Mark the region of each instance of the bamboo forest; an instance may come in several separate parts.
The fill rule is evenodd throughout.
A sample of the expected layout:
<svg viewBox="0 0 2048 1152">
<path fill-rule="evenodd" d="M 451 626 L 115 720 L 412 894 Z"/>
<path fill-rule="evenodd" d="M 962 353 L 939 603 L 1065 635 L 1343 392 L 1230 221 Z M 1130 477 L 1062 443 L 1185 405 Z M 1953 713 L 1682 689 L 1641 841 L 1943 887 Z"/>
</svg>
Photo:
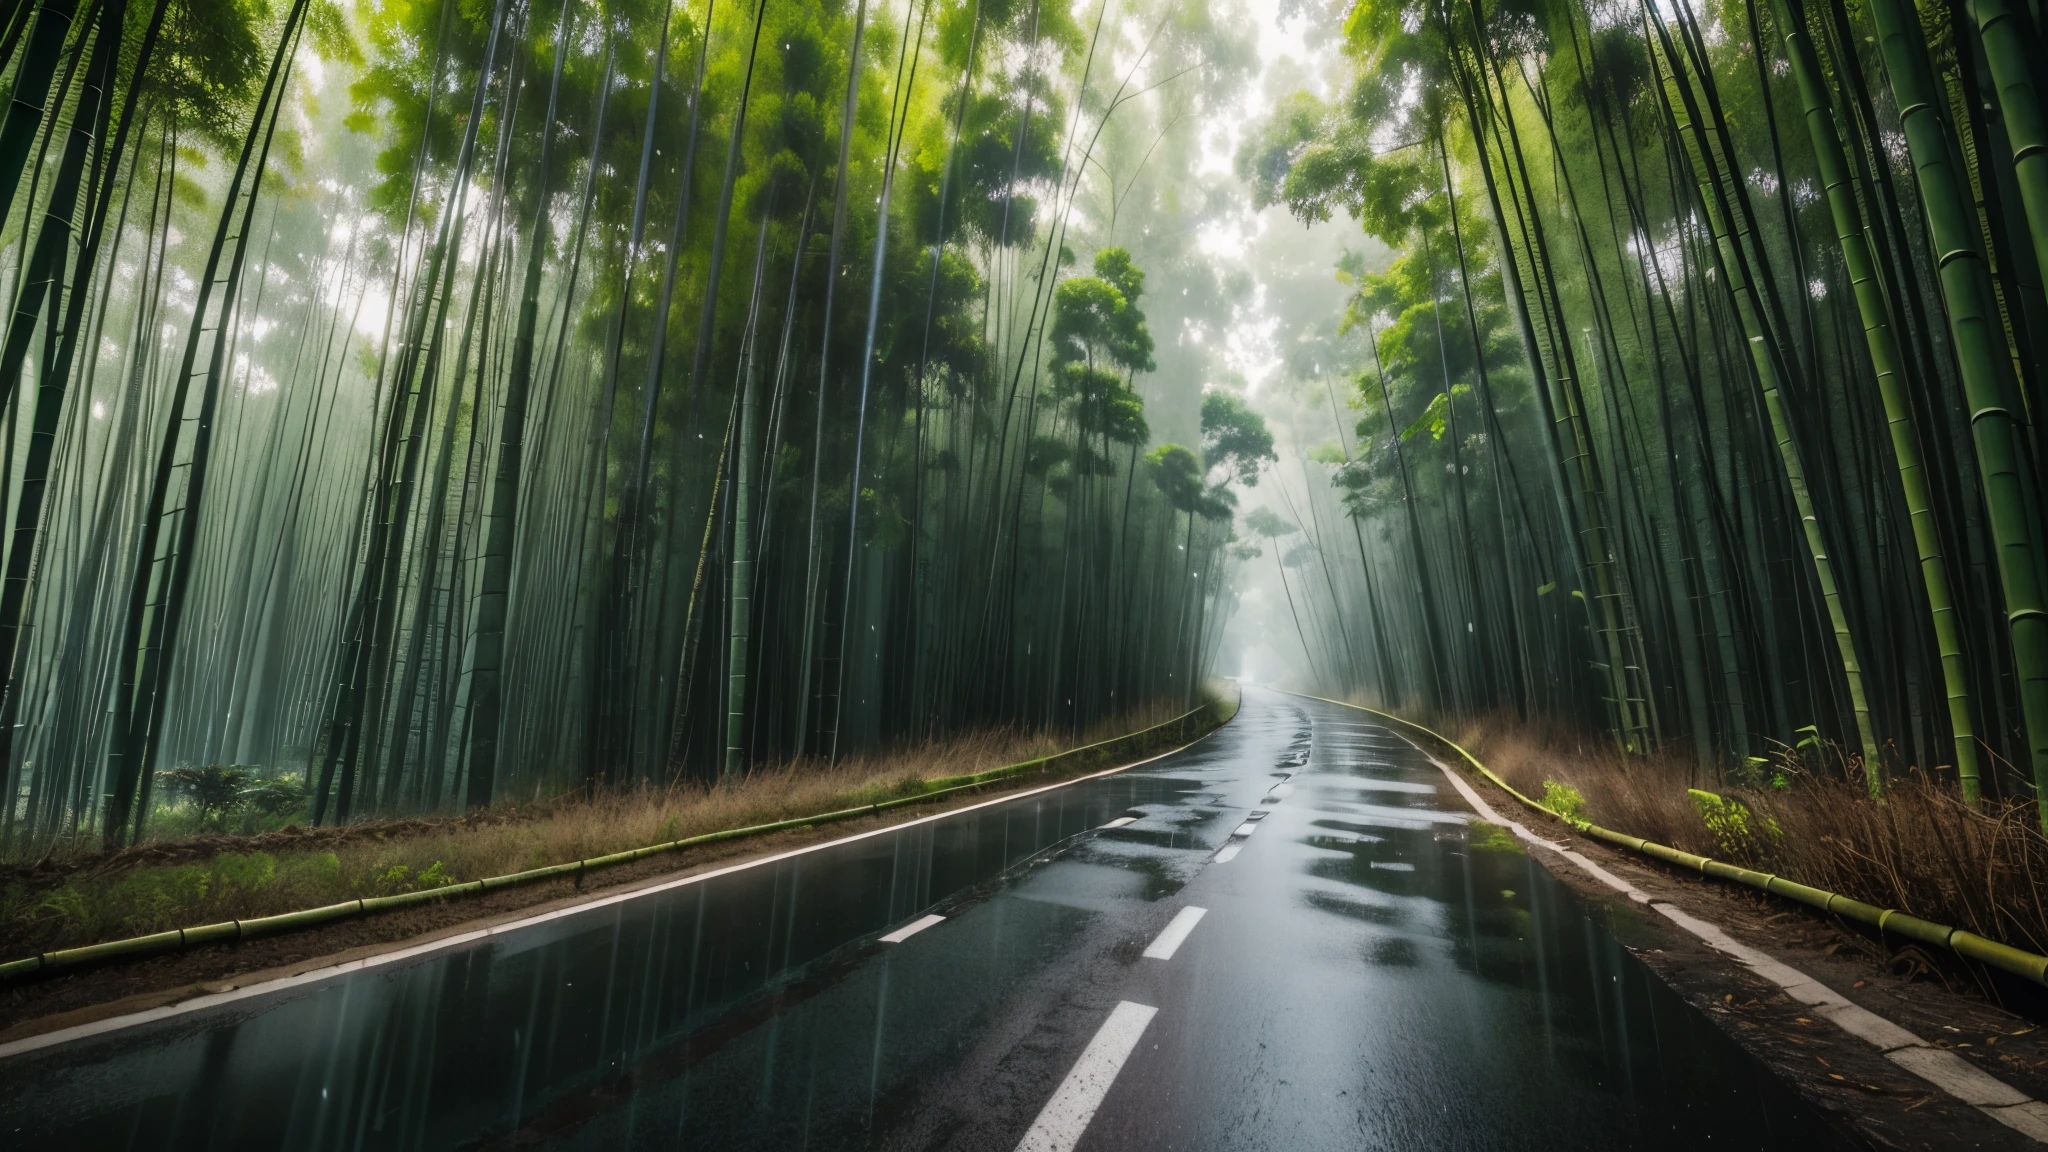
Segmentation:
<svg viewBox="0 0 2048 1152">
<path fill-rule="evenodd" d="M 1504 1146 L 1528 1136 L 1509 1117 L 1623 1115 L 1596 1146 L 1927 1147 L 2047 1139 L 2048 939 L 2048 28 L 2041 0 L 0 0 L 0 569 L 0 1069 L 0 1118 L 82 1147 L 175 1114 L 213 1127 L 205 1146 L 673 1145 L 685 1130 L 717 1147 L 1247 1147 L 1235 1124 L 1280 1105 L 1188 1054 L 1259 1037 L 1238 1065 L 1362 1126 L 1264 1137 L 1276 1147 Z M 74 1008 L 444 936 L 246 1002 L 63 1032 Z M 194 1089 L 187 1066 L 309 1028 L 342 1055 L 279 1096 Z M 1257 975 L 1314 1022 L 1215 1016 L 1125 972 L 1165 970 L 1186 940 L 1211 1003 Z M 1422 1045 L 1449 1068 L 1515 1062 L 1471 1116 L 1441 1107 L 1452 1080 L 1382 1084 L 1383 1045 Z M 1413 995 L 1504 1029 L 1497 1041 L 1374 1034 L 1417 972 L 1464 991 Z M 479 955 L 503 984 L 447 996 Z M 119 1068 L 139 1086 L 128 1104 L 92 1095 Z M 634 1110 L 708 1118 L 652 1132 Z M 1798 1028 L 1832 1028 L 1815 1071 Z"/>
<path fill-rule="evenodd" d="M 8 573 L 5 587 L 7 831 L 16 852 L 95 831 L 112 845 L 147 836 L 157 776 L 180 766 L 246 765 L 305 789 L 312 822 L 445 809 L 681 774 L 742 774 L 752 763 L 999 721 L 1089 723 L 1121 701 L 1189 693 L 1224 618 L 1232 482 L 1271 456 L 1258 416 L 1222 400 L 1201 411 L 1184 357 L 1162 378 L 1145 309 L 1185 252 L 1144 237 L 1169 231 L 1172 163 L 1206 94 L 1161 62 L 1229 69 L 1218 31 L 1178 13 L 1130 44 L 1124 27 L 1031 5 L 914 7 L 485 5 L 121 4 L 19 6 L 6 25 L 15 96 L 4 129 L 15 307 L 7 324 Z M 1168 410 L 1183 447 L 1153 435 L 1146 394 Z"/>
</svg>

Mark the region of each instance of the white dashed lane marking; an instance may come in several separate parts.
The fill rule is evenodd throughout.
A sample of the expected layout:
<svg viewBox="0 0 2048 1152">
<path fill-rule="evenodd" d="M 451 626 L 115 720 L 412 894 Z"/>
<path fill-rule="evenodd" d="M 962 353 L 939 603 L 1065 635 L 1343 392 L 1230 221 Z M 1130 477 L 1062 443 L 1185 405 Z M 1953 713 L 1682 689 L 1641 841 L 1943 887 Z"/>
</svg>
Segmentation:
<svg viewBox="0 0 2048 1152">
<path fill-rule="evenodd" d="M 1181 945 L 1206 913 L 1206 909 L 1194 906 L 1189 906 L 1182 909 L 1143 953 L 1143 957 L 1161 960 L 1170 960 Z"/>
<path fill-rule="evenodd" d="M 900 943 L 915 934 L 942 922 L 946 917 L 936 914 L 929 914 L 879 938 L 882 943 Z"/>
<path fill-rule="evenodd" d="M 1017 1152 L 1072 1152 L 1156 1012 L 1156 1008 L 1124 1000 L 1113 1010 L 1017 1146 Z"/>
</svg>

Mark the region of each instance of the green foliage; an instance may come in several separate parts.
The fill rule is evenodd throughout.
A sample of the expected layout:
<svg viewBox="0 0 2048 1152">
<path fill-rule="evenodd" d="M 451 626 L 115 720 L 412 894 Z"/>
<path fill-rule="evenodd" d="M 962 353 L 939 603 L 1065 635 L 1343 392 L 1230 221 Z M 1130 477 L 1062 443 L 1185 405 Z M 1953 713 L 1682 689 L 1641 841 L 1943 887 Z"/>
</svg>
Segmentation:
<svg viewBox="0 0 2048 1152">
<path fill-rule="evenodd" d="M 1251 125 L 1234 158 L 1235 170 L 1251 191 L 1253 207 L 1262 208 L 1285 201 L 1296 215 L 1309 219 L 1328 219 L 1328 207 L 1298 207 L 1286 188 L 1303 153 L 1323 134 L 1329 109 L 1318 97 L 1308 91 L 1297 91 L 1282 97 L 1267 117 Z"/>
<path fill-rule="evenodd" d="M 268 0 L 187 0 L 169 7 L 148 74 L 148 97 L 162 115 L 178 124 L 181 136 L 203 140 L 215 151 L 230 155 L 241 142 L 246 120 L 268 67 L 271 46 L 265 42 L 274 13 Z M 336 16 L 329 5 L 318 5 L 316 46 L 337 47 L 334 36 Z M 150 5 L 132 3 L 129 16 L 139 25 L 149 19 Z"/>
<path fill-rule="evenodd" d="M 369 891 L 376 895 L 395 895 L 444 887 L 457 881 L 437 859 L 428 867 L 416 872 L 406 864 L 394 864 L 377 871 L 369 881 Z"/>
<path fill-rule="evenodd" d="M 216 764 L 197 768 L 186 766 L 157 772 L 160 787 L 165 795 L 183 795 L 196 807 L 201 825 L 210 821 L 218 825 L 230 813 L 249 802 L 244 790 L 254 776 L 252 769 L 240 766 Z"/>
<path fill-rule="evenodd" d="M 19 907 L 0 923 L 13 923 L 16 916 L 51 921 L 62 938 L 104 940 L 247 916 L 259 896 L 270 903 L 329 902 L 338 895 L 341 867 L 334 853 L 295 854 L 279 857 L 263 852 L 218 854 L 205 863 L 136 868 L 109 880 L 81 875 L 44 894 L 32 907 Z"/>
<path fill-rule="evenodd" d="M 1791 785 L 1791 774 L 1798 771 L 1796 754 L 1777 757 L 1747 757 L 1731 770 L 1730 776 L 1738 786 L 1754 789 L 1788 790 Z"/>
<path fill-rule="evenodd" d="M 1124 249 L 1108 248 L 1096 254 L 1095 276 L 1069 277 L 1054 290 L 1052 326 L 1049 335 L 1052 394 L 1073 421 L 1075 442 L 1071 453 L 1051 449 L 1050 445 L 1034 446 L 1033 465 L 1042 471 L 1060 460 L 1072 461 L 1071 475 L 1057 482 L 1065 492 L 1073 476 L 1114 474 L 1115 462 L 1094 446 L 1141 444 L 1149 435 L 1141 400 L 1128 384 L 1131 376 L 1154 368 L 1152 337 L 1136 304 L 1145 280 Z"/>
<path fill-rule="evenodd" d="M 1575 787 L 1547 778 L 1543 783 L 1543 793 L 1541 799 L 1543 806 L 1571 823 L 1584 823 L 1587 819 L 1585 798 Z"/>
<path fill-rule="evenodd" d="M 1206 482 L 1202 457 L 1187 447 L 1176 444 L 1167 444 L 1154 449 L 1146 458 L 1155 484 L 1173 507 L 1193 517 L 1216 521 L 1231 519 L 1236 503 L 1237 495 L 1224 484 L 1210 486 Z"/>
<path fill-rule="evenodd" d="M 1421 415 L 1399 434 L 1403 441 L 1411 440 L 1426 431 L 1432 440 L 1441 440 L 1447 430 L 1449 403 L 1452 394 L 1461 394 L 1471 391 L 1467 385 L 1456 385 L 1450 393 L 1440 392 L 1433 396 Z"/>
<path fill-rule="evenodd" d="M 240 801 L 265 816 L 276 818 L 291 817 L 304 809 L 308 795 L 308 788 L 302 776 L 292 774 L 259 779 L 238 794 Z"/>
<path fill-rule="evenodd" d="M 1039 222 L 1038 190 L 1062 176 L 1061 149 L 1058 131 L 1063 103 L 1041 74 L 1030 74 L 1019 87 L 1004 91 L 979 91 L 967 96 L 963 111 L 958 94 L 947 97 L 946 114 L 960 116 L 960 147 L 949 150 L 950 133 L 933 141 L 934 154 L 924 164 L 927 173 L 913 191 L 917 216 L 926 235 L 938 230 L 943 221 L 945 239 L 966 239 L 992 247 L 1022 247 L 1033 242 Z"/>
<path fill-rule="evenodd" d="M 1223 470 L 1227 478 L 1249 487 L 1256 486 L 1260 470 L 1266 465 L 1277 462 L 1273 438 L 1262 416 L 1248 407 L 1242 399 L 1227 392 L 1213 391 L 1203 395 L 1201 410 L 1204 456 L 1210 467 Z"/>
<path fill-rule="evenodd" d="M 1747 806 L 1740 801 L 1697 789 L 1688 789 L 1688 795 L 1707 830 L 1713 838 L 1718 854 L 1730 859 L 1752 862 L 1759 860 L 1770 843 L 1783 836 L 1775 821 L 1766 818 L 1758 821 Z"/>
<path fill-rule="evenodd" d="M 1297 526 L 1281 517 L 1269 508 L 1262 506 L 1251 511 L 1245 518 L 1246 528 L 1257 535 L 1268 538 L 1276 538 L 1295 534 L 1301 531 Z"/>
<path fill-rule="evenodd" d="M 1147 454 L 1154 482 L 1172 506 L 1192 515 L 1201 508 L 1204 494 L 1202 459 L 1192 450 L 1179 444 L 1165 444 Z"/>
</svg>

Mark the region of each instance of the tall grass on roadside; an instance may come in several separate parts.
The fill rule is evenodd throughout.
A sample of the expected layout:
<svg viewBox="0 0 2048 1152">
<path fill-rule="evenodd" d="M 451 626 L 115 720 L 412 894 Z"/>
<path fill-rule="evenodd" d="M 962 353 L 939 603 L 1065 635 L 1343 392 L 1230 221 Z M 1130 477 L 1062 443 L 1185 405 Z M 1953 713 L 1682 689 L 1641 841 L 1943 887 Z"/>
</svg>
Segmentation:
<svg viewBox="0 0 2048 1152">
<path fill-rule="evenodd" d="M 469 816 L 360 823 L 339 828 L 289 829 L 256 836 L 157 841 L 110 854 L 84 851 L 14 870 L 0 886 L 0 950 L 6 957 L 209 922 L 274 914 L 363 896 L 388 895 L 563 863 L 701 834 L 846 808 L 912 792 L 925 780 L 984 771 L 1148 728 L 1181 714 L 1178 700 L 1155 702 L 1073 734 L 1003 728 L 846 757 L 836 765 L 805 759 L 757 769 L 728 787 L 691 782 L 664 788 L 642 785 L 482 811 Z"/>
<path fill-rule="evenodd" d="M 1563 728 L 1530 726 L 1499 715 L 1476 718 L 1458 727 L 1453 737 L 1515 788 L 1533 796 L 1568 788 L 1584 799 L 1584 818 L 1605 827 L 1763 871 L 1974 932 L 2039 953 L 2048 953 L 2048 839 L 2041 834 L 2033 801 L 2001 800 L 1974 811 L 1962 802 L 1953 783 L 1914 769 L 1893 777 L 1882 804 L 1869 798 L 1859 763 L 1827 745 L 1782 752 L 1757 771 L 1755 785 L 1691 793 L 1693 770 L 1682 752 L 1624 758 L 1598 735 L 1582 737 Z"/>
</svg>

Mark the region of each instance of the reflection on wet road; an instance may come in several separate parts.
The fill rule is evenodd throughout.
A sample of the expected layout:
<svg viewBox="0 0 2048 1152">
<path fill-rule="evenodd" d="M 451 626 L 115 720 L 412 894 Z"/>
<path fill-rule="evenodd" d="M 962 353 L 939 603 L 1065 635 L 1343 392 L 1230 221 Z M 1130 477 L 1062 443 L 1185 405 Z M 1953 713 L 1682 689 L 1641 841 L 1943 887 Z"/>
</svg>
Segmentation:
<svg viewBox="0 0 2048 1152">
<path fill-rule="evenodd" d="M 1186 751 L 1136 769 L 653 890 L 451 947 L 0 1060 L 0 1127 L 17 1147 L 130 1148 L 788 1148 L 1046 1149 L 1834 1147 L 1841 1138 L 1708 1022 L 1659 985 L 1568 892 L 1500 835 L 1474 825 L 1440 773 L 1407 744 L 1350 710 L 1252 689 L 1234 723 Z"/>
</svg>

